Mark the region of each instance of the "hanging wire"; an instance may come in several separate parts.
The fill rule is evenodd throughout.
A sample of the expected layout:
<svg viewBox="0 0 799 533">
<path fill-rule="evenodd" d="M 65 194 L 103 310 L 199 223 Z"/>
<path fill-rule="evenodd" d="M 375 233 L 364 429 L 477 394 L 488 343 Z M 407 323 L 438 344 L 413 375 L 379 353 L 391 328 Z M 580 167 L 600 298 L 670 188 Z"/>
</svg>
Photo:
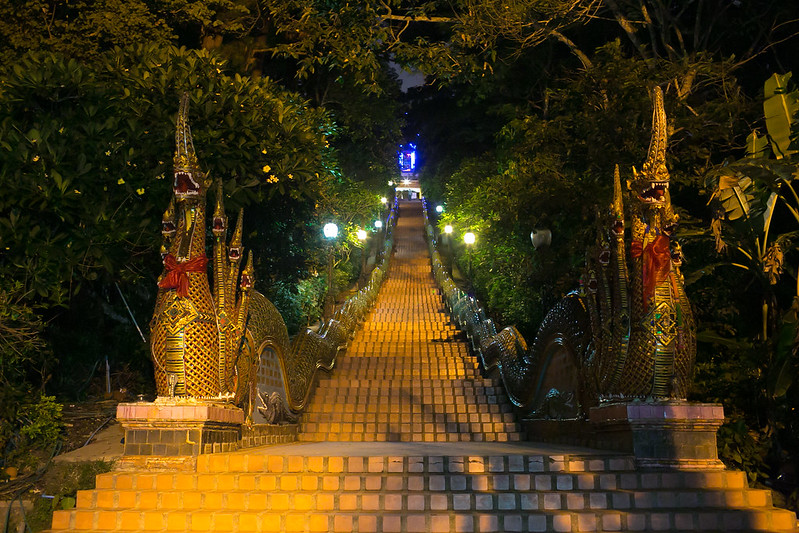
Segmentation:
<svg viewBox="0 0 799 533">
<path fill-rule="evenodd" d="M 148 343 L 132 312 L 117 282 L 114 282 L 115 286 L 136 328 L 142 340 L 145 344 Z"/>
</svg>

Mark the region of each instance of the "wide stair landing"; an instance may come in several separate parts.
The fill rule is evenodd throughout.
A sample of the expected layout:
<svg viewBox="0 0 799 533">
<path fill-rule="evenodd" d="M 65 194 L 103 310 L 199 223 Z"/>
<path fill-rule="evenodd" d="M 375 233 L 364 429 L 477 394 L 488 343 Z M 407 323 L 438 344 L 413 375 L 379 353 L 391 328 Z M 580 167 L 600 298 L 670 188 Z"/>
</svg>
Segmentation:
<svg viewBox="0 0 799 533">
<path fill-rule="evenodd" d="M 412 533 L 445 532 L 706 531 L 795 531 L 795 514 L 772 507 L 770 491 L 748 488 L 744 473 L 728 471 L 671 472 L 637 472 L 632 457 L 592 450 L 518 442 L 522 438 L 506 399 L 494 381 L 482 379 L 463 342 L 445 316 L 430 273 L 419 202 L 403 202 L 395 235 L 396 253 L 375 309 L 330 376 L 322 380 L 301 425 L 303 442 L 198 457 L 196 467 L 186 470 L 123 469 L 98 476 L 96 490 L 79 491 L 76 510 L 54 512 L 54 531 L 408 532 Z"/>
</svg>

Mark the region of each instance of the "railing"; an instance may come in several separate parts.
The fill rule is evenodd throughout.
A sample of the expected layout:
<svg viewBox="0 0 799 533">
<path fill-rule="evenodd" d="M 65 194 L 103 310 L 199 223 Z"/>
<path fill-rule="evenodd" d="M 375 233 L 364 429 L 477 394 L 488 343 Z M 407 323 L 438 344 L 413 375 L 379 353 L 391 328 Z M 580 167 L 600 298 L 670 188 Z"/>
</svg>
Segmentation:
<svg viewBox="0 0 799 533">
<path fill-rule="evenodd" d="M 385 238 L 380 261 L 371 272 L 369 279 L 365 286 L 348 299 L 318 331 L 308 329 L 298 334 L 288 346 L 273 345 L 269 346 L 275 353 L 274 363 L 279 365 L 283 383 L 286 403 L 290 412 L 280 412 L 280 405 L 261 397 L 264 406 L 258 409 L 268 422 L 275 422 L 283 418 L 294 419 L 298 413 L 305 409 L 315 381 L 316 374 L 319 369 L 332 370 L 335 365 L 337 355 L 354 335 L 357 328 L 375 302 L 388 268 L 393 246 L 393 229 L 397 216 L 398 202 L 395 200 L 385 225 Z M 262 354 L 262 364 L 266 362 Z"/>
<path fill-rule="evenodd" d="M 507 327 L 498 332 L 494 322 L 488 316 L 478 300 L 457 287 L 444 264 L 438 251 L 436 235 L 428 217 L 427 201 L 423 198 L 423 209 L 426 235 L 430 252 L 434 277 L 440 287 L 449 311 L 459 328 L 465 331 L 475 354 L 486 372 L 498 371 L 510 400 L 524 412 L 533 410 L 538 387 L 532 383 L 537 365 L 526 358 L 530 352 L 525 340 L 514 326 Z"/>
</svg>

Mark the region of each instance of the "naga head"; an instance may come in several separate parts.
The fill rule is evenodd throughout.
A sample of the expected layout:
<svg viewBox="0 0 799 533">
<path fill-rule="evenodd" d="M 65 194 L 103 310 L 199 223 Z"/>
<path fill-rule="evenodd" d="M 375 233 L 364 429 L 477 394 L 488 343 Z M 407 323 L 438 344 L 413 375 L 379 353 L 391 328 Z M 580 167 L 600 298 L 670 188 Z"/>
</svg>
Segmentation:
<svg viewBox="0 0 799 533">
<path fill-rule="evenodd" d="M 217 194 L 216 203 L 212 219 L 212 231 L 215 236 L 219 238 L 224 236 L 227 230 L 227 217 L 225 214 L 223 202 L 224 192 L 221 180 L 217 180 Z"/>
<path fill-rule="evenodd" d="M 663 92 L 657 85 L 652 91 L 653 103 L 653 121 L 651 138 L 647 158 L 643 164 L 640 172 L 633 168 L 633 179 L 627 184 L 643 205 L 659 208 L 667 205 L 668 199 L 669 175 L 665 160 L 667 140 L 667 126 L 663 100 Z"/>
<path fill-rule="evenodd" d="M 208 187 L 207 176 L 200 169 L 196 155 L 188 119 L 189 95 L 186 91 L 181 97 L 176 130 L 176 149 L 173 160 L 174 171 L 173 190 L 175 198 L 178 202 L 191 203 L 195 204 L 204 199 Z"/>
<path fill-rule="evenodd" d="M 173 198 L 162 219 L 162 233 L 164 240 L 161 255 L 172 254 L 180 263 L 204 254 L 204 222 L 201 220 L 205 205 L 206 192 L 210 185 L 207 174 L 201 171 L 196 154 L 188 119 L 189 97 L 188 93 L 184 93 L 181 98 L 177 120 L 175 137 L 176 146 L 173 162 L 174 167 Z"/>
</svg>

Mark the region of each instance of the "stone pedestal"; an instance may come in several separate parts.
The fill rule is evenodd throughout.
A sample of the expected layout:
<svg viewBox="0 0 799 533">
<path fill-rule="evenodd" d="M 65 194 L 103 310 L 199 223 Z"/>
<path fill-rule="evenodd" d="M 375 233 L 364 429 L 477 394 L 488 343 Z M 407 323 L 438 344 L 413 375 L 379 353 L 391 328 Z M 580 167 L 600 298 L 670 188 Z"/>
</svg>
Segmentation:
<svg viewBox="0 0 799 533">
<path fill-rule="evenodd" d="M 724 465 L 718 458 L 716 435 L 718 428 L 724 421 L 723 407 L 719 404 L 704 404 L 675 401 L 660 402 L 623 402 L 606 404 L 590 409 L 589 420 L 594 429 L 597 447 L 633 453 L 638 467 L 650 469 L 723 469 Z"/>
<path fill-rule="evenodd" d="M 175 398 L 159 398 L 152 402 L 121 403 L 117 408 L 117 418 L 125 431 L 124 456 L 194 456 L 202 454 L 233 451 L 239 448 L 244 414 L 241 409 L 230 404 L 188 399 L 183 400 Z"/>
</svg>

